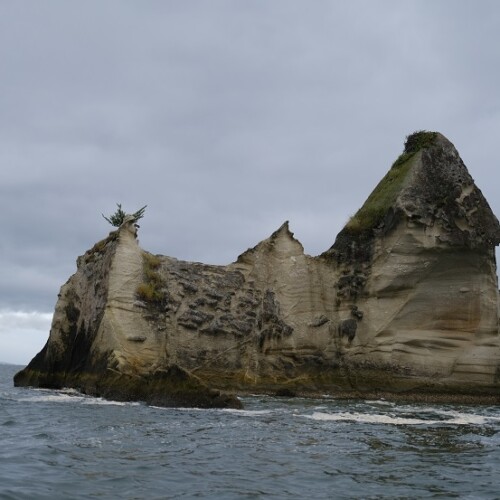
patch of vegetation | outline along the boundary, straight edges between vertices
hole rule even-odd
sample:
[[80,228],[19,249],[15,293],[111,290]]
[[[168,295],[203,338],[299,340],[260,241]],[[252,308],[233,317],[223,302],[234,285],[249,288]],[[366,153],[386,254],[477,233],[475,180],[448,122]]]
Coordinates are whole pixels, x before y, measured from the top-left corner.
[[432,132],[421,130],[413,133],[407,136],[404,147],[404,153],[415,153],[419,151],[424,148],[432,146],[438,134],[436,132]]
[[392,166],[393,167],[403,164],[413,157],[413,155],[422,149],[429,147],[432,145],[437,136],[437,132],[430,132],[423,130],[417,131],[407,136],[405,140],[404,149],[403,153],[398,157]]
[[366,229],[376,227],[383,219],[392,205],[393,205],[401,189],[412,164],[409,157],[405,162],[394,166],[391,169],[376,187],[360,210],[351,218],[346,227],[351,232],[360,232]]
[[411,161],[417,152],[424,148],[430,147],[437,136],[436,132],[418,131],[406,137],[404,151],[394,163],[389,171],[379,183],[370,195],[365,203],[361,208],[350,220],[345,227],[349,232],[356,233],[375,227],[381,223],[388,211],[395,202],[398,195],[411,168],[412,163]]
[[147,253],[143,253],[143,270],[144,282],[137,287],[136,294],[139,299],[152,306],[160,308],[166,305],[167,294],[165,289],[166,287],[166,283],[159,271],[161,264],[161,259],[154,255]]

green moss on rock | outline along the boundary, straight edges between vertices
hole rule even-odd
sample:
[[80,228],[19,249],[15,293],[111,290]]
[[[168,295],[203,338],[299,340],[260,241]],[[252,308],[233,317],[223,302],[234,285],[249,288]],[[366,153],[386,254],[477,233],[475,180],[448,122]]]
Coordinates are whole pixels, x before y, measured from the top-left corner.
[[346,227],[350,232],[360,232],[366,229],[374,227],[380,224],[390,208],[393,206],[411,168],[412,162],[411,156],[404,162],[393,166],[376,187],[360,210],[350,219]]
[[404,184],[412,165],[416,153],[425,148],[432,146],[438,134],[435,132],[419,131],[407,136],[404,147],[404,151],[393,164],[390,170],[379,183],[370,195],[365,203],[361,208],[349,221],[346,227],[348,231],[353,233],[360,232],[367,229],[377,227],[383,220],[389,210],[394,204]]

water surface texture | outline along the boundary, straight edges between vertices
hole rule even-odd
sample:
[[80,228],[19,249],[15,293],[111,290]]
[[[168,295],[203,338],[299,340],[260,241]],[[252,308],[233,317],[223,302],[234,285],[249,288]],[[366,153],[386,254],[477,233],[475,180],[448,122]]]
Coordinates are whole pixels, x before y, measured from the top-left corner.
[[257,498],[500,498],[500,408],[487,406],[404,404],[378,401],[257,397],[244,397],[245,410],[209,410],[156,408],[136,403],[119,403],[83,396],[72,390],[62,391],[13,388],[12,377],[20,367],[0,365],[0,499],[19,499],[117,498],[126,499],[201,498],[234,499]]

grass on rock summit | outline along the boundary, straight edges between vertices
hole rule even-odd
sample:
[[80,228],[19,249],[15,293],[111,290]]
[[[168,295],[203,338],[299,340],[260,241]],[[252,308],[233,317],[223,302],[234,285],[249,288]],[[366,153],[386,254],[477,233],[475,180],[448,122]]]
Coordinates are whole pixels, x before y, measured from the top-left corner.
[[415,155],[421,150],[432,146],[437,136],[437,132],[419,131],[407,136],[403,152],[396,160],[389,171],[374,189],[364,204],[353,217],[352,216],[345,228],[350,232],[355,233],[376,227],[380,224],[391,207],[394,204],[411,168]]

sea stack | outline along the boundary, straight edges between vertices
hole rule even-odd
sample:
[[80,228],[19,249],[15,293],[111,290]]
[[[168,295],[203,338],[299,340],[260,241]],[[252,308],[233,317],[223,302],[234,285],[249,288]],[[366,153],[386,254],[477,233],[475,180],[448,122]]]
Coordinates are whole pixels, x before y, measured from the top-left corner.
[[443,135],[433,132],[418,132],[407,137],[404,150],[358,212],[340,232],[331,248],[318,257],[308,256],[285,222],[276,232],[227,266],[211,266],[148,253],[139,247],[133,217],[127,218],[119,229],[77,259],[77,271],[60,290],[48,343],[29,365],[15,376],[15,385],[46,387],[73,387],[85,393],[121,400],[139,400],[166,406],[241,407],[236,395],[255,391],[276,394],[382,395],[389,397],[459,401],[500,401],[499,297],[494,249],[500,242],[500,226],[483,195],[473,181],[454,146]]

